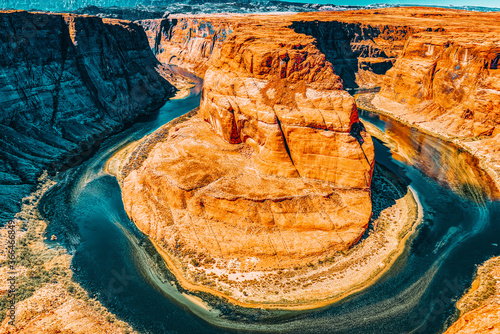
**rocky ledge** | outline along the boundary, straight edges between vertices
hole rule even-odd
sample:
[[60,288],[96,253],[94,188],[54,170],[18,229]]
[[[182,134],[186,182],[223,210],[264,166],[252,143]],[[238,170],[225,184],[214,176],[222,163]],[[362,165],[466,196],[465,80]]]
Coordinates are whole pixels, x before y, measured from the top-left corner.
[[483,265],[478,268],[477,276],[467,294],[462,297],[457,304],[462,316],[444,333],[446,334],[469,334],[496,333],[500,332],[500,256],[486,261]]

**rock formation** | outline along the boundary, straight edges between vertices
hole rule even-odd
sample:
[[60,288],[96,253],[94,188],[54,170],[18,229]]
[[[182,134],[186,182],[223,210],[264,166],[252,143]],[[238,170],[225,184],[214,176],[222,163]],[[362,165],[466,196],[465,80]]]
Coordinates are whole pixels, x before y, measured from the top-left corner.
[[425,124],[435,132],[455,137],[475,137],[496,135],[495,129],[498,124],[498,113],[500,109],[500,72],[496,68],[500,58],[500,38],[471,32],[463,33],[444,32],[439,34],[428,32],[423,32],[412,36],[406,45],[402,55],[385,77],[379,97],[376,102],[383,106],[385,99],[401,104],[401,108],[411,114],[406,116],[409,120]]
[[[500,180],[500,133],[498,129],[498,112],[500,108],[500,42],[498,37],[500,17],[498,13],[465,12],[445,9],[411,8],[389,8],[349,12],[311,13],[277,17],[269,16],[245,17],[245,22],[258,32],[265,27],[279,35],[287,28],[314,38],[312,42],[333,66],[333,72],[343,80],[344,88],[361,88],[380,87],[381,91],[373,101],[374,105],[388,114],[450,140],[454,140],[481,160],[481,165],[495,179]],[[267,116],[275,115],[283,136],[284,143],[289,144],[292,137],[285,129],[298,119],[293,113],[267,108],[265,101],[276,103],[290,95],[273,96],[274,90],[264,86],[270,81],[266,74],[262,75],[262,58],[256,58],[252,48],[237,48],[228,40],[237,38],[227,32],[244,30],[241,18],[214,16],[185,17],[176,16],[167,20],[141,22],[148,34],[152,48],[163,62],[172,62],[192,69],[208,81],[203,96],[203,108],[199,117],[228,142],[243,146],[242,152],[252,151],[250,157],[260,170],[272,175],[287,175],[296,179],[294,168],[301,177],[300,162],[294,160],[293,149],[285,147],[290,161],[280,146],[268,149],[254,138],[258,132],[246,124],[262,124]],[[228,63],[212,59],[224,59],[224,47],[241,51]],[[288,72],[289,56],[285,64],[278,64],[282,74]],[[255,101],[247,98],[248,87],[254,87],[251,94],[259,97]],[[460,322],[471,320],[474,314],[470,313]],[[295,102],[300,105],[300,94],[296,94]],[[273,83],[272,88],[288,87]],[[301,125],[301,130],[314,127]],[[263,76],[266,80],[265,84],[260,81]],[[304,111],[302,106],[295,109]],[[238,74],[231,74],[234,69]]]
[[10,319],[6,318],[2,323],[0,327],[0,333],[41,334],[64,333],[81,334],[98,334],[102,333],[117,334],[130,333],[130,326],[126,330],[112,323],[103,315],[81,300],[75,298],[68,293],[61,284],[49,284],[36,291],[34,295],[16,305],[16,320],[15,327],[8,324]]
[[207,68],[207,63],[211,56],[217,57],[223,42],[236,27],[243,24],[237,22],[237,20],[226,17],[184,17],[173,16],[163,19],[138,21],[143,27],[146,32],[150,46],[153,51],[160,62],[170,64],[181,66],[193,72],[202,78]]
[[19,208],[21,199],[32,190],[37,178],[44,169],[57,170],[63,165],[73,166],[93,152],[93,145],[141,115],[160,107],[175,89],[155,71],[155,67],[160,65],[148,47],[146,36],[141,26],[128,22],[70,15],[56,15],[12,11],[0,13],[0,96],[1,159],[0,172],[0,192],[2,196],[0,211],[2,221],[9,219]]
[[462,315],[444,334],[470,334],[493,333],[500,333],[500,258],[496,257],[489,260],[478,268],[478,274],[470,289],[464,297],[457,303]]
[[[235,29],[220,46],[217,57],[210,58],[206,65],[201,105],[197,116],[172,128],[165,139],[154,147],[141,167],[131,172],[123,181],[123,197],[126,210],[139,228],[168,251],[181,270],[206,268],[215,261],[221,264],[238,263],[238,269],[248,273],[305,265],[349,248],[359,240],[367,228],[371,213],[370,187],[374,163],[373,143],[359,121],[354,99],[343,89],[342,81],[324,56],[314,45],[314,39],[279,24],[264,26],[253,22]],[[191,273],[183,272],[190,281],[203,286]],[[271,37],[268,31],[274,31],[276,35]]]

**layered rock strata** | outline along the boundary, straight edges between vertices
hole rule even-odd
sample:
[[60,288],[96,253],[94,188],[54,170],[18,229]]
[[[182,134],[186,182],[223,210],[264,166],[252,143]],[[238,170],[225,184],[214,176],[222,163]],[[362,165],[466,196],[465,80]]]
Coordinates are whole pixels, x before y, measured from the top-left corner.
[[371,26],[358,22],[344,22],[328,15],[313,15],[314,19],[322,19],[326,21],[310,21],[308,14],[303,16],[282,16],[278,21],[274,17],[244,16],[234,15],[230,17],[213,15],[209,16],[189,16],[175,15],[170,18],[158,20],[146,20],[138,22],[145,28],[148,35],[151,47],[160,61],[186,67],[203,77],[207,67],[207,61],[212,57],[218,57],[222,43],[232,31],[247,24],[268,25],[290,27],[299,33],[310,35],[316,39],[315,43],[319,49],[334,66],[336,74],[342,78],[346,88],[368,88],[381,85],[382,75],[390,68],[403,47],[404,43],[414,28],[389,24],[381,26]]
[[32,190],[37,178],[44,169],[59,170],[64,163],[69,167],[76,165],[92,153],[96,143],[106,136],[120,129],[140,115],[150,112],[161,106],[174,92],[175,88],[160,76],[155,69],[159,64],[149,48],[144,30],[138,25],[129,22],[71,15],[56,15],[13,11],[0,13],[0,96],[1,162],[0,167],[1,221],[10,219],[20,206],[20,200]]
[[[291,27],[297,32],[314,36],[316,45],[333,65],[335,73],[343,79],[345,87],[360,88],[381,86],[381,93],[373,100],[374,106],[390,115],[454,142],[480,158],[482,167],[497,180],[500,169],[500,142],[497,123],[498,102],[500,97],[498,83],[499,44],[498,35],[500,18],[498,13],[467,12],[445,9],[413,8],[391,8],[338,13],[306,13],[293,16],[274,17],[270,16],[247,17],[245,23],[257,20],[263,26],[273,26],[273,22],[281,22],[281,27]],[[223,40],[214,42],[215,31],[222,23],[234,30],[238,29],[238,20],[214,16],[184,17],[180,16],[169,21],[169,38],[157,39],[158,34],[149,29],[150,40],[160,41],[162,60],[175,62],[193,69],[200,75],[208,74],[208,79],[212,80],[212,72],[206,71],[208,62],[212,55],[219,56]],[[224,121],[235,125],[226,135],[228,139],[238,141],[241,132],[237,122],[239,111],[228,119],[203,116],[217,127]],[[208,101],[214,101],[209,92],[204,95]],[[206,29],[205,22],[210,22],[211,29]],[[281,172],[286,173],[287,168],[280,168]],[[203,54],[201,58],[190,55]],[[232,107],[233,100],[226,102]]]
[[179,17],[174,15],[168,18],[152,20],[143,20],[138,22],[144,29],[148,37],[149,45],[160,62],[180,66],[189,70],[201,77],[203,76],[208,67],[207,62],[212,56],[217,57],[223,42],[232,32],[237,26],[246,24],[243,22],[238,23],[237,17],[241,15],[236,14],[230,17],[225,16],[221,17],[216,16],[212,16],[208,18],[202,17]]
[[[371,212],[369,190],[374,160],[372,139],[362,130],[353,98],[342,89],[342,83],[322,54],[312,45],[311,39],[287,29],[280,31],[281,38],[268,37],[268,29],[255,26],[239,29],[221,46],[220,57],[212,61],[206,73],[199,117],[177,127],[165,142],[157,145],[139,170],[132,172],[124,182],[124,200],[127,211],[142,231],[157,240],[167,241],[168,249],[181,242],[190,249],[202,249],[213,255],[247,260],[253,255],[271,258],[271,264],[258,264],[264,268],[268,265],[274,266],[277,258],[284,256],[291,262],[293,258],[304,258],[332,249],[347,249],[361,237],[367,225]],[[178,229],[183,225],[193,225],[197,238],[171,232],[171,228]],[[262,243],[262,239],[276,238],[279,233],[281,240]],[[156,194],[152,200],[151,192]]]
[[[300,267],[348,249],[358,241],[366,230],[371,214],[370,188],[374,163],[373,142],[359,122],[355,101],[343,88],[342,81],[326,58],[314,45],[314,39],[279,25],[265,27],[259,24],[249,24],[236,30],[221,44],[218,57],[212,57],[205,72],[201,105],[197,116],[170,129],[166,138],[155,146],[140,167],[130,172],[123,182],[123,197],[126,210],[138,227],[162,247],[190,282],[202,286],[208,285],[195,272],[209,273],[214,263],[227,268],[235,263],[242,272],[252,275],[259,271],[270,272],[281,268]],[[264,303],[261,295],[251,297]],[[268,290],[274,283],[263,283]],[[270,30],[276,32],[275,36],[268,35]]]

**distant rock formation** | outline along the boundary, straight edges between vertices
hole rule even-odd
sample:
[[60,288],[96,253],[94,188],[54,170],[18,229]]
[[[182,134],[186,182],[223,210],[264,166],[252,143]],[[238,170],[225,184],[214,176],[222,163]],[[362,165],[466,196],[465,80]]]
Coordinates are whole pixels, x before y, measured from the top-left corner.
[[59,170],[63,166],[71,167],[90,155],[104,137],[119,130],[139,116],[159,108],[176,90],[156,72],[155,67],[160,65],[149,48],[144,30],[138,25],[129,22],[71,15],[56,15],[12,11],[0,13],[0,37],[3,41],[0,45],[0,126],[2,135],[0,139],[0,192],[2,199],[0,206],[0,221],[8,220],[20,208],[20,200],[32,191],[38,177],[44,169]]
[[208,60],[212,57],[216,58],[220,51],[222,44],[234,29],[245,23],[230,17],[194,17],[171,15],[169,18],[157,20],[144,20],[136,22],[142,26],[146,32],[150,46],[153,51],[160,62],[164,63],[177,65],[185,68],[197,74],[198,76],[203,77],[208,65]]
[[456,137],[472,137],[496,135],[500,130],[496,128],[500,121],[500,70],[498,66],[500,59],[500,38],[491,36],[486,32],[445,32],[422,32],[414,35],[409,39],[401,56],[386,76],[377,103],[383,106],[385,99],[399,103],[403,109],[410,113],[407,118],[420,122],[425,122],[434,132],[443,133]]

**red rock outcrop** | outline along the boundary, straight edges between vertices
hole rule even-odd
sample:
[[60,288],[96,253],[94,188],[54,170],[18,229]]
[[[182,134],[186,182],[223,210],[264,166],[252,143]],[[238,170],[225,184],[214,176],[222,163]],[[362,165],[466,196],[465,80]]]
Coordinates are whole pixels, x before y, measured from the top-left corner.
[[225,42],[218,57],[214,58],[205,76],[200,115],[226,141],[233,144],[246,143],[255,153],[251,157],[263,173],[289,177],[303,177],[329,181],[338,187],[369,188],[373,163],[373,151],[368,136],[366,146],[361,146],[353,133],[359,124],[356,106],[352,97],[342,89],[341,79],[335,74],[331,65],[313,44],[314,39],[293,33],[289,28],[275,28],[278,37],[268,35],[269,28],[256,25],[237,29]]
[[441,133],[454,137],[467,137],[490,136],[497,133],[495,129],[498,124],[498,114],[500,110],[500,71],[495,68],[500,58],[500,38],[484,33],[471,32],[455,33],[449,32],[438,34],[425,32],[413,35],[406,45],[402,55],[387,74],[376,104],[384,105],[384,98],[400,103],[405,111],[410,114],[405,117],[412,121],[423,123],[434,132]]
[[500,333],[500,258],[496,257],[489,260],[478,268],[478,274],[469,291],[460,300],[457,305],[463,315],[444,333],[447,334],[465,334]]
[[273,16],[239,15],[226,16],[220,15],[190,16],[174,15],[167,19],[139,21],[148,35],[151,47],[161,62],[174,64],[188,68],[203,77],[207,67],[207,61],[213,56],[218,57],[222,44],[232,31],[247,24],[251,24],[263,27],[267,25],[274,26],[289,27],[297,32],[312,36],[316,39],[315,44],[335,69],[335,73],[341,77],[345,88],[368,88],[380,85],[383,74],[390,68],[402,49],[406,40],[414,30],[419,28],[404,25],[399,26],[388,20],[382,24],[370,25],[364,23],[366,11],[348,12],[357,17],[353,21],[349,15],[321,13],[281,16],[277,18]]
[[185,267],[192,257],[206,259],[196,263],[201,266],[212,258],[221,263],[239,262],[242,271],[273,270],[286,266],[302,265],[350,247],[363,235],[371,215],[370,187],[374,162],[373,142],[360,124],[354,99],[343,88],[342,81],[320,51],[315,47],[313,38],[297,33],[279,22],[266,26],[252,21],[234,30],[221,46],[217,56],[210,59],[204,77],[203,95],[198,116],[171,129],[167,138],[155,146],[139,169],[133,171],[123,181],[123,198],[127,212],[141,230],[158,242]]

